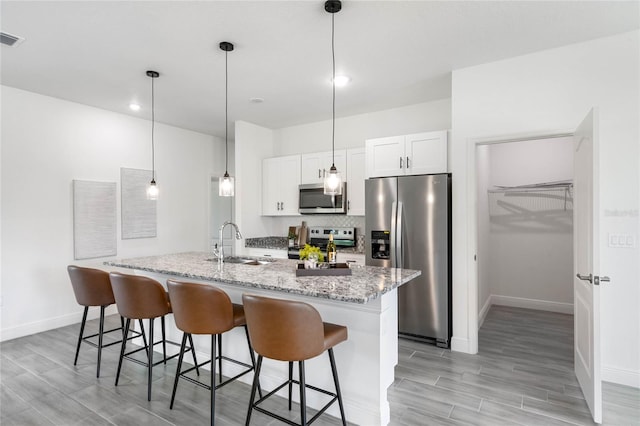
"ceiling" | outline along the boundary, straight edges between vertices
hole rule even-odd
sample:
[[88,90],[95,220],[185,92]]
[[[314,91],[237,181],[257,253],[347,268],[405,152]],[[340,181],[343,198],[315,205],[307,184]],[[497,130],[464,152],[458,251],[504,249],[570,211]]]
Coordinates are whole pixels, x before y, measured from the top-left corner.
[[[229,121],[244,120],[273,129],[331,118],[331,20],[321,1],[66,1],[1,1],[1,31],[26,38],[18,47],[1,46],[1,84],[129,115],[150,118],[150,80],[144,72],[149,69],[160,71],[161,77],[155,81],[156,121],[217,136],[224,136],[224,53],[218,47],[220,40],[235,43],[235,50],[229,53]],[[335,16],[336,70],[353,78],[348,87],[336,89],[336,115],[344,116],[451,97],[451,71],[453,70],[640,28],[639,2],[587,1],[496,1],[344,1],[342,11]],[[132,112],[127,106],[134,100],[142,105],[140,112]],[[261,104],[249,101],[255,97],[265,99]]]

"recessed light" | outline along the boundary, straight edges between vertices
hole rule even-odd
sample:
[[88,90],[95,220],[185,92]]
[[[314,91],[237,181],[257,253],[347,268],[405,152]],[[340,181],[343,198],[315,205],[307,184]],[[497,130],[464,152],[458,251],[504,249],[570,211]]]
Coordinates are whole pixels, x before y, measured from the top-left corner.
[[250,102],[258,104],[259,103],[263,103],[264,101],[264,99],[259,97],[252,97],[254,98],[250,98]]
[[129,106],[130,109],[134,111],[139,111],[141,108],[142,107],[138,104],[134,103],[130,103]]
[[347,85],[350,81],[351,80],[350,77],[343,75],[336,75],[335,78],[335,83],[336,87],[343,87]]

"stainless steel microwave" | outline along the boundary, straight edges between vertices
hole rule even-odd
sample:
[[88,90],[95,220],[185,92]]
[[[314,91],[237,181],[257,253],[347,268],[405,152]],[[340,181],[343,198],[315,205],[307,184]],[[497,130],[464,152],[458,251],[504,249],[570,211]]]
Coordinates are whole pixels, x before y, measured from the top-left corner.
[[346,182],[342,182],[342,195],[324,195],[324,184],[305,184],[299,185],[299,212],[302,214],[346,214],[347,210]]

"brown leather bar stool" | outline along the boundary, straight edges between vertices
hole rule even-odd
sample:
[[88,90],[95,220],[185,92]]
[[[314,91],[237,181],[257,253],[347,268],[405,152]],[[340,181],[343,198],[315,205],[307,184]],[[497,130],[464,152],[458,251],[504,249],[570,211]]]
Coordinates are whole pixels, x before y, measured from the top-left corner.
[[[118,311],[126,319],[125,326],[125,334],[129,331],[131,320],[140,320],[141,327],[143,327],[142,319],[149,319],[149,344],[145,338],[143,347],[126,352],[126,340],[123,339],[116,377],[115,386],[118,384],[123,358],[148,367],[148,400],[151,401],[152,377],[152,367],[180,355],[177,353],[169,357],[166,356],[166,343],[177,345],[178,344],[165,339],[165,315],[172,312],[171,304],[167,293],[159,282],[147,277],[111,272],[109,275]],[[162,340],[154,343],[154,320],[160,316],[161,321]],[[153,361],[153,347],[158,344],[163,344],[163,359],[155,363]],[[142,350],[146,350],[147,358],[147,363],[130,356]],[[187,349],[192,351],[194,362],[197,366],[196,357],[192,342],[190,341],[191,346]]]
[[[289,388],[289,411],[291,407],[292,383],[299,384],[300,391],[301,425],[305,426],[312,423],[337,399],[340,409],[342,424],[346,426],[346,421],[333,350],[334,346],[348,339],[347,327],[323,322],[321,316],[313,306],[302,302],[269,298],[255,295],[243,294],[243,303],[250,337],[258,356],[246,422],[248,426],[253,409],[289,424],[298,426],[294,422],[258,406],[265,400],[288,384]],[[255,394],[258,383],[263,357],[289,362],[289,380],[255,402]],[[335,388],[335,393],[306,384],[304,362],[324,352],[328,351]],[[313,417],[307,423],[306,414],[306,388],[332,396],[331,400]],[[299,382],[292,378],[293,364],[296,360],[299,365]]]
[[[78,304],[84,306],[84,311],[80,329],[74,361],[76,366],[82,341],[98,349],[97,362],[97,370],[96,377],[100,376],[101,357],[102,349],[116,344],[120,344],[122,340],[115,341],[107,344],[103,344],[103,336],[114,331],[124,330],[124,322],[121,316],[121,327],[115,328],[105,331],[104,328],[104,316],[106,307],[115,303],[114,296],[109,278],[109,274],[105,271],[97,269],[69,265],[67,268],[76,300]],[[83,336],[89,307],[100,307],[99,332],[94,334]],[[97,344],[88,339],[98,336],[98,342]],[[131,339],[139,336],[138,332],[128,338]]]
[[[242,305],[232,303],[228,295],[222,290],[211,285],[168,280],[167,284],[177,327],[184,332],[181,347],[171,400],[170,408],[173,408],[178,383],[180,378],[210,390],[211,408],[211,425],[215,424],[215,390],[233,381],[255,369],[255,358],[246,326],[244,311]],[[211,363],[211,381],[210,386],[204,383],[187,376],[195,367],[181,371],[187,337],[191,338],[191,334],[211,335],[211,359],[196,366],[201,366]],[[252,361],[251,365],[226,357],[222,355],[222,334],[236,327],[244,327],[250,356]],[[241,372],[223,382],[222,378],[221,363],[223,359],[237,364],[247,368]],[[216,359],[220,364],[220,383],[215,385],[216,367]],[[216,340],[218,344],[218,352],[216,355]]]

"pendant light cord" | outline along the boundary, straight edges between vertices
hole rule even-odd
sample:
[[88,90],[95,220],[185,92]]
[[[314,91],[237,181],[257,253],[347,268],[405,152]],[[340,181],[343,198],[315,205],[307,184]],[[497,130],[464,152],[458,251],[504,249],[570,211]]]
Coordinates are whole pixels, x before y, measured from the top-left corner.
[[331,13],[332,21],[332,71],[333,75],[332,82],[332,168],[335,168],[335,58],[334,35],[334,19],[335,13]]
[[225,176],[228,175],[228,51],[225,51]]
[[152,127],[151,131],[152,141],[152,181],[155,181],[155,155],[154,138],[155,116],[155,111],[154,88],[154,82],[155,78],[153,76],[151,79],[152,91],[151,95],[152,99]]

